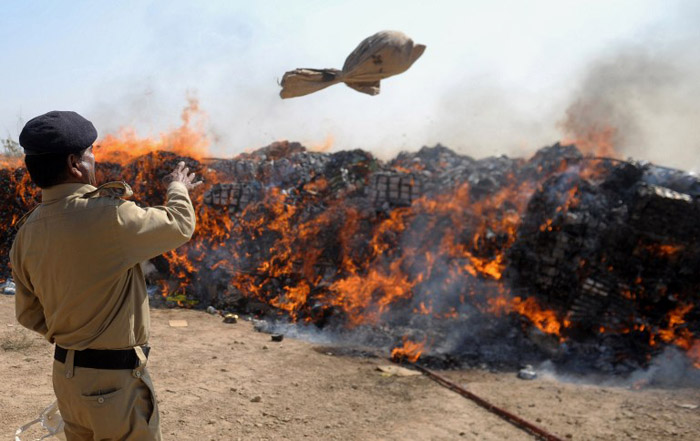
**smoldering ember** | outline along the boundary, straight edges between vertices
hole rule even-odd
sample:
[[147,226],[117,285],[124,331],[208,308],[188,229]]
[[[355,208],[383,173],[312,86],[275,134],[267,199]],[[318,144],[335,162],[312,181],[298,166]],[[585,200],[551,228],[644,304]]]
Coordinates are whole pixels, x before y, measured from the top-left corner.
[[[667,347],[681,353],[689,370],[700,370],[700,181],[691,174],[646,163],[584,156],[575,145],[555,145],[541,149],[528,159],[501,156],[476,160],[437,144],[383,162],[366,151],[313,152],[295,142],[279,142],[232,159],[189,157],[159,150],[135,155],[97,146],[98,181],[124,180],[132,185],[136,203],[158,205],[164,197],[163,175],[181,160],[205,179],[204,188],[193,195],[199,225],[191,243],[151,261],[148,276],[155,303],[246,313],[258,318],[263,329],[315,331],[352,345],[393,351],[394,358],[448,367],[484,365],[503,369],[550,360],[558,369],[624,375],[646,366]],[[2,186],[2,279],[9,282],[8,253],[18,219],[40,200],[21,164],[5,165],[0,171]]]

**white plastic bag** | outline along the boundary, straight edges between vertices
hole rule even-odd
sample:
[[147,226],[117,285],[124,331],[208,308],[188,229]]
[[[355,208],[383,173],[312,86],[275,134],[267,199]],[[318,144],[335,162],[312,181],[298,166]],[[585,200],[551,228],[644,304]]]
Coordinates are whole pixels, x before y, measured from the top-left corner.
[[64,432],[64,423],[58,409],[57,402],[55,401],[42,411],[38,418],[24,425],[18,429],[15,434],[15,441],[23,441],[20,437],[20,435],[32,426],[39,423],[48,433],[37,439],[34,441],[45,440],[56,440],[67,441]]

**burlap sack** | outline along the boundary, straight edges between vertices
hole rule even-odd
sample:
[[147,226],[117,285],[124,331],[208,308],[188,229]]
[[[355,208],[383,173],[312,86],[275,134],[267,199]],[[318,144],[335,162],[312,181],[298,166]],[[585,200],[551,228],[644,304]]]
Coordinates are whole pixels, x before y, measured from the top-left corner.
[[414,43],[407,35],[397,31],[381,31],[363,40],[357,47],[346,59],[342,70],[334,69],[321,69],[299,68],[285,73],[281,82],[282,89],[279,95],[283,98],[289,98],[307,95],[337,83],[343,82],[348,86],[360,92],[376,96],[380,91],[380,80],[406,71],[423,53],[427,46]]

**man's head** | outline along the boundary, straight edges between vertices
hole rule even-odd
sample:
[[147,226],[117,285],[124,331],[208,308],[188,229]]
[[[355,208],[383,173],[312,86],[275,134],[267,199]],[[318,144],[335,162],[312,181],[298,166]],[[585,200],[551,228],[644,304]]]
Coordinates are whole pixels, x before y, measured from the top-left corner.
[[20,134],[19,141],[25,152],[25,163],[33,182],[41,188],[47,188],[59,184],[70,182],[96,184],[95,173],[95,162],[91,147],[97,136],[97,132],[93,124],[75,112],[67,111],[52,111],[34,118],[27,123]]

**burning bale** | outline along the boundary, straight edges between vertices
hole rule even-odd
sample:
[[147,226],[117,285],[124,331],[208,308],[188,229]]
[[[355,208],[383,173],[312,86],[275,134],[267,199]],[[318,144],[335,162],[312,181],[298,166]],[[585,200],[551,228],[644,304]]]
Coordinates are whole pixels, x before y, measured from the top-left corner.
[[216,183],[204,194],[204,203],[213,206],[224,206],[229,207],[233,211],[242,211],[250,203],[260,199],[262,192],[262,187],[258,185],[236,183],[222,184]]
[[[531,198],[519,229],[518,238],[509,251],[510,273],[513,289],[528,292],[567,318],[566,335],[578,342],[597,345],[601,339],[610,341],[623,339],[607,355],[610,363],[632,358],[632,365],[640,365],[661,341],[690,350],[696,336],[700,333],[699,296],[700,275],[696,270],[700,264],[700,182],[690,176],[663,172],[660,168],[645,164],[599,160],[592,166],[600,169],[597,176],[586,178],[577,168],[550,178]],[[602,363],[600,354],[596,354],[596,363]]]
[[[402,359],[422,358],[446,365],[488,364],[513,367],[549,359],[561,365],[573,365],[606,372],[625,372],[648,365],[650,358],[666,345],[680,348],[700,367],[700,310],[698,306],[700,251],[700,182],[688,174],[644,164],[586,158],[573,146],[556,145],[542,149],[528,160],[501,156],[477,160],[438,146],[400,155],[386,163],[361,150],[331,153],[310,152],[298,143],[282,142],[227,160],[184,158],[191,169],[204,176],[207,188],[193,195],[199,226],[191,243],[155,259],[149,279],[167,299],[185,305],[214,306],[218,309],[265,315],[272,329],[311,327],[359,343],[395,349]],[[153,152],[121,161],[100,162],[99,181],[123,179],[132,184],[138,202],[158,204],[165,192],[159,175],[183,157],[169,152]],[[36,191],[27,183],[23,169],[1,170],[8,184],[3,195],[9,224],[35,203]],[[6,228],[3,252],[5,257],[13,233]]]
[[374,174],[371,178],[368,190],[368,196],[374,206],[387,208],[391,206],[409,206],[423,194],[423,186],[422,178],[416,175],[400,173],[391,173],[384,172]]
[[26,169],[19,167],[15,168],[0,168],[0,196],[3,208],[0,212],[0,225],[4,225],[0,232],[0,263],[4,269],[0,276],[0,280],[5,280],[9,275],[9,253],[15,234],[15,229],[12,227],[23,217],[28,210],[40,202],[39,191],[31,182]]

